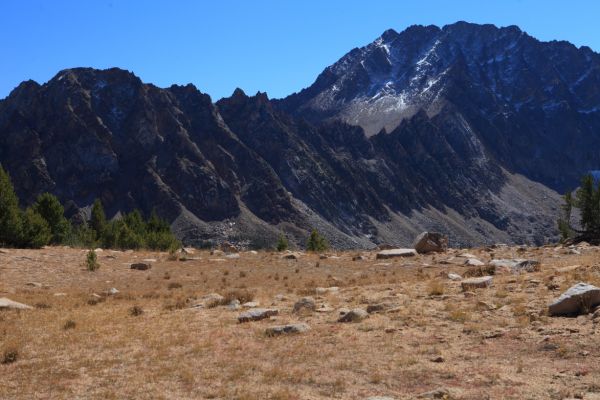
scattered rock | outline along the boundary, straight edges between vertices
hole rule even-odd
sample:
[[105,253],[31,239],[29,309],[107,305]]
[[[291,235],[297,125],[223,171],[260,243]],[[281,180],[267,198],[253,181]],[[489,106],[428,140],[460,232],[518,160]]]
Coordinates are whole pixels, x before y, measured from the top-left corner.
[[278,309],[273,309],[255,308],[248,311],[244,312],[238,316],[238,322],[241,323],[260,320],[268,318],[272,316],[278,315]]
[[474,259],[477,258],[476,256],[470,253],[462,253],[457,256],[459,257],[470,259]]
[[339,287],[333,286],[331,287],[326,287],[328,288],[321,287],[317,287],[315,290],[315,291],[317,295],[323,295],[329,293],[336,293],[339,291]]
[[240,254],[238,253],[230,253],[232,254],[227,254],[225,257],[225,258],[230,259],[238,259],[240,258]]
[[297,313],[305,311],[314,311],[316,310],[316,306],[315,301],[312,297],[303,297],[294,304],[293,311],[295,313]]
[[423,232],[414,240],[413,245],[414,249],[419,253],[423,254],[433,252],[446,252],[448,245],[448,237],[440,233],[432,232]]
[[485,276],[483,277],[474,278],[463,280],[461,283],[461,287],[464,292],[479,288],[485,288],[490,286],[492,282],[493,276]]
[[44,286],[40,283],[36,282],[29,282],[25,284],[27,285],[26,286],[34,287],[38,288],[42,288]]
[[234,299],[227,305],[227,309],[231,311],[236,311],[240,309],[241,307],[240,301],[238,299]]
[[366,310],[369,314],[381,312],[394,308],[397,304],[387,303],[379,303],[377,304],[372,304],[368,305]]
[[501,271],[509,273],[535,272],[540,270],[540,265],[539,261],[535,260],[523,259],[495,259],[490,261],[489,265],[496,267],[496,271]]
[[158,260],[154,258],[145,258],[147,259],[143,259],[142,261],[148,263],[156,262]]
[[454,281],[458,281],[462,280],[462,277],[459,275],[454,273],[450,273],[447,275],[450,280]]
[[557,299],[548,306],[548,311],[551,316],[573,316],[588,313],[596,306],[600,305],[600,288],[586,283],[578,283],[570,288]]
[[285,295],[281,294],[277,294],[279,295],[274,296],[274,300],[277,301],[287,301],[288,299]]
[[0,298],[0,309],[34,309],[31,306],[13,301],[7,298]]
[[119,290],[113,287],[113,288],[107,290],[106,293],[108,295],[115,295],[119,293]]
[[283,259],[296,260],[300,257],[299,253],[295,253],[291,252],[282,256]]
[[242,307],[247,308],[255,308],[259,306],[261,304],[257,301],[250,301],[252,302],[247,302],[242,304]]
[[414,249],[399,248],[395,249],[383,250],[377,253],[376,259],[386,259],[398,257],[411,257],[417,255],[417,251]]
[[213,307],[217,305],[222,304],[224,297],[217,293],[211,293],[207,295],[206,295],[201,298],[202,302],[202,305],[208,307]]
[[432,362],[437,363],[441,363],[445,362],[445,361],[444,357],[440,356],[436,356],[438,357],[435,357],[429,360]]
[[316,312],[325,313],[333,312],[334,310],[335,309],[326,304],[322,304],[321,306],[315,309]]
[[298,323],[296,324],[292,324],[282,325],[270,327],[265,330],[265,334],[268,336],[277,336],[283,334],[289,334],[302,333],[307,331],[311,328],[307,324],[303,323]]
[[130,269],[138,270],[142,271],[147,270],[151,268],[151,265],[147,263],[133,263],[132,265],[131,263]]
[[361,261],[365,260],[365,257],[361,255],[357,255],[352,257],[352,261]]
[[347,312],[338,319],[338,322],[344,323],[351,322],[359,322],[363,320],[368,317],[369,314],[365,310],[357,308]]
[[422,399],[450,399],[450,392],[445,388],[440,388],[424,393],[423,393],[417,396],[417,398]]
[[464,263],[464,265],[469,266],[481,266],[485,265],[483,262],[475,258],[468,258]]

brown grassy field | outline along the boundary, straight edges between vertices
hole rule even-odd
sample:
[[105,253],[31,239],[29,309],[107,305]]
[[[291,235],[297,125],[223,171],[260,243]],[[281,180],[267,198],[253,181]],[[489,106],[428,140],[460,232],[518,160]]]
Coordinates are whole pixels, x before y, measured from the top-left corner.
[[[509,257],[534,258],[541,261],[541,271],[518,275],[496,274],[492,286],[465,297],[458,282],[447,279],[447,272],[465,273],[458,250],[403,259],[375,260],[375,253],[363,252],[364,260],[352,261],[357,252],[327,253],[327,259],[315,254],[303,254],[296,260],[283,259],[281,253],[241,252],[236,260],[196,250],[193,260],[173,261],[166,253],[98,251],[99,271],[89,273],[85,266],[86,252],[78,249],[6,250],[0,251],[0,296],[34,306],[34,310],[0,310],[0,399],[366,399],[372,396],[388,396],[394,399],[413,399],[426,392],[443,387],[452,399],[600,399],[600,352],[598,328],[590,316],[552,319],[546,315],[547,304],[575,282],[600,283],[600,247],[585,247],[580,254],[570,254],[566,248],[501,248],[467,250],[483,261]],[[244,310],[233,311],[224,306],[194,307],[209,293],[252,296],[263,307],[277,308],[280,314],[265,320],[239,324],[236,317]],[[389,308],[357,323],[337,323],[340,308],[361,308],[380,303],[389,303]],[[271,337],[265,335],[266,327],[300,321],[311,326],[309,332]],[[295,301],[310,294],[319,306],[326,305],[330,312],[291,312]],[[129,264],[150,258],[157,259],[147,271],[130,270]],[[316,287],[338,286],[340,291],[317,294]],[[120,290],[116,295],[103,295],[111,287]]]

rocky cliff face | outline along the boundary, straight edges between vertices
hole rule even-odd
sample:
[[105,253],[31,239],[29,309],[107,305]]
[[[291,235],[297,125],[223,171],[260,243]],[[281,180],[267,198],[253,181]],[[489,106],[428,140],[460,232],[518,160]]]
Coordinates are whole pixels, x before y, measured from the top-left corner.
[[84,213],[96,197],[101,198],[111,216],[137,207],[148,213],[154,208],[171,222],[185,243],[200,244],[229,240],[252,245],[272,245],[282,230],[301,244],[312,227],[317,227],[337,247],[369,247],[381,242],[409,245],[414,235],[425,228],[448,232],[453,246],[501,241],[540,243],[555,238],[555,219],[559,211],[559,191],[574,187],[583,172],[599,169],[600,121],[600,55],[564,42],[540,43],[515,27],[503,28],[459,23],[444,27],[412,27],[401,33],[387,31],[371,45],[352,51],[322,73],[311,87],[281,100],[270,100],[263,92],[250,97],[240,90],[216,103],[191,85],[157,88],[122,70],[66,69],[44,85],[25,81],[0,103],[0,162],[11,174],[20,197],[28,204],[43,190],[57,194],[72,215]]

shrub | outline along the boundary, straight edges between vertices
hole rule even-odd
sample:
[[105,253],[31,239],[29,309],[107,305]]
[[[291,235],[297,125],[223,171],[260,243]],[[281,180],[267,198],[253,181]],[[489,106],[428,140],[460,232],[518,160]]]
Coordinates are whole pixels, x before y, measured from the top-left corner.
[[76,322],[72,320],[67,320],[63,325],[63,329],[66,330],[74,329],[76,326]]
[[132,316],[139,316],[143,314],[143,309],[139,306],[135,305],[129,309],[129,314]]
[[24,247],[33,248],[40,248],[48,244],[52,238],[52,234],[49,226],[45,219],[31,208],[27,208],[25,212],[22,213],[22,218],[19,244]]
[[56,197],[49,193],[45,193],[37,197],[35,204],[33,206],[33,210],[39,214],[48,224],[52,235],[51,239],[51,243],[55,244],[64,243],[69,234],[71,227],[64,215],[64,208]]
[[285,236],[283,234],[279,237],[276,248],[278,252],[284,251],[288,249],[288,242]]
[[306,246],[308,251],[321,251],[328,250],[329,246],[325,238],[319,234],[317,230],[313,229],[309,238]]
[[99,265],[97,261],[97,256],[94,250],[90,250],[87,254],[86,259],[86,264],[88,271],[94,272],[95,271],[99,269]]
[[21,234],[21,220],[20,210],[18,204],[18,200],[8,173],[0,166],[0,245],[16,246],[18,245],[17,241]]
[[2,356],[2,360],[1,363],[4,364],[8,364],[16,362],[18,358],[18,349],[14,346],[8,346],[3,352]]

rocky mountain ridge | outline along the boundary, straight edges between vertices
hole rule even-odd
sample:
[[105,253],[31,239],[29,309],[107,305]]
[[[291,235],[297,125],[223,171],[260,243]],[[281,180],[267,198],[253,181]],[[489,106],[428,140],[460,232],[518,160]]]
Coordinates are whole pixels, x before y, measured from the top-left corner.
[[600,119],[600,56],[587,48],[578,49],[565,42],[540,43],[517,28],[459,23],[440,28],[414,26],[401,33],[389,30],[369,46],[353,50],[321,74],[312,86],[285,99],[271,100],[263,92],[251,97],[239,90],[215,103],[192,85],[161,88],[144,83],[132,73],[118,69],[101,70],[78,68],[61,71],[47,83],[24,82],[0,103],[0,162],[10,172],[20,197],[29,204],[41,191],[56,193],[72,216],[85,214],[95,197],[101,198],[111,216],[137,207],[148,214],[153,208],[172,223],[176,233],[187,243],[207,246],[226,239],[251,246],[270,246],[283,231],[295,242],[302,244],[311,228],[316,227],[338,248],[372,247],[379,243],[408,244],[420,230],[433,229],[449,234],[451,246],[497,242],[540,243],[556,239],[555,219],[559,211],[559,192],[575,187],[582,172],[599,169]]

